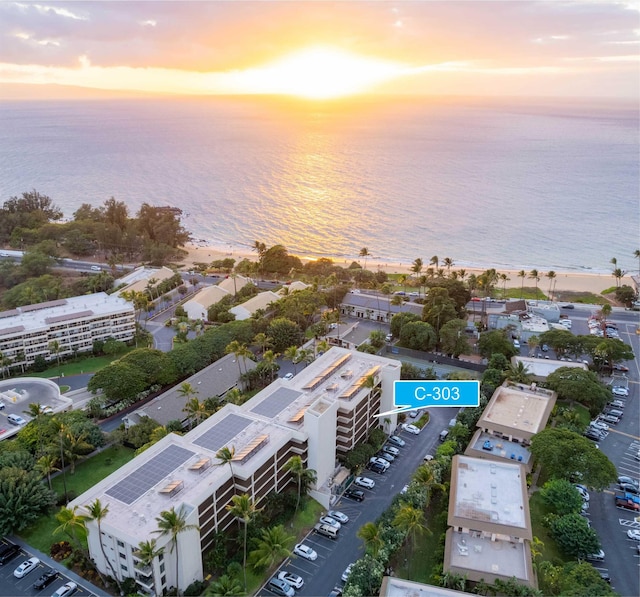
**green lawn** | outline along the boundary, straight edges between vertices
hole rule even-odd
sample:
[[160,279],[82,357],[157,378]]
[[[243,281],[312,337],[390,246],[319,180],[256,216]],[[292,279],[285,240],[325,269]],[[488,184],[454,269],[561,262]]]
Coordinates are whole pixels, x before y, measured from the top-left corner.
[[125,351],[116,355],[111,356],[89,357],[86,358],[78,357],[78,361],[63,363],[59,366],[55,365],[42,372],[28,372],[21,376],[45,378],[54,378],[62,375],[69,376],[85,373],[93,373],[105,367],[113,361],[118,359],[135,349],[135,347],[127,347]]
[[[118,446],[113,446],[77,465],[74,475],[66,474],[66,483],[68,491],[75,491],[77,496],[93,486],[134,457],[134,450]],[[61,536],[54,536],[53,531],[59,524],[54,517],[59,509],[53,508],[50,514],[42,516],[33,524],[17,534],[29,544],[48,555],[52,542],[65,539]],[[63,495],[63,475],[59,475],[52,480],[53,489],[59,495]]]
[[533,300],[547,300],[547,296],[542,291],[541,287],[538,287],[537,294],[535,287],[529,287],[525,286],[523,289],[516,287],[506,289],[506,293],[503,293],[502,288],[498,288],[493,292],[503,298],[507,298]]
[[543,518],[551,512],[546,506],[538,491],[531,496],[529,503],[532,526],[533,536],[538,538],[545,545],[542,549],[541,561],[549,561],[555,565],[561,565],[572,559],[563,555],[556,543],[549,534],[548,530],[543,524]]
[[591,420],[591,416],[589,410],[581,404],[575,403],[570,403],[566,401],[558,401],[557,404],[559,406],[577,412],[580,418],[580,421],[585,427],[588,426]]

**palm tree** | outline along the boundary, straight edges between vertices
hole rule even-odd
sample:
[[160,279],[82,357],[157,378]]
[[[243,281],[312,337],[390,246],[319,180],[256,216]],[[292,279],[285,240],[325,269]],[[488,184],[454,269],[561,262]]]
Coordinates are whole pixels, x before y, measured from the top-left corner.
[[121,584],[111,561],[107,556],[103,545],[102,536],[101,523],[107,517],[109,510],[108,504],[103,505],[97,497],[96,499],[84,508],[87,512],[86,520],[96,522],[98,533],[98,539],[103,557],[110,569],[112,576],[115,581],[121,596],[124,595]]
[[503,291],[502,295],[504,299],[506,296],[506,284],[510,279],[507,275],[506,273],[502,273],[498,275],[503,284]]
[[315,348],[317,352],[325,353],[329,348],[329,344],[326,340],[322,340],[318,342],[317,343],[315,347]]
[[537,269],[534,269],[529,272],[528,278],[535,280],[536,296],[536,301],[538,298],[538,283],[540,279],[540,275]]
[[454,264],[454,260],[449,257],[445,257],[443,260],[443,264],[446,268],[448,273],[450,272],[451,268]]
[[607,319],[610,315],[612,311],[612,308],[610,304],[607,303],[601,306],[600,313],[600,323],[605,337],[607,337],[607,333],[606,328]]
[[247,546],[247,526],[253,516],[259,511],[251,499],[246,493],[241,495],[236,495],[231,498],[231,504],[226,505],[226,508],[244,527],[243,558],[243,564],[244,586],[245,592],[247,587],[246,572]]
[[2,375],[3,379],[5,378],[5,374],[7,371],[12,361],[11,359],[0,352],[0,368],[2,371]]
[[538,336],[534,335],[528,339],[529,355],[535,354],[537,348],[540,344],[540,340]]
[[298,492],[294,516],[297,512],[302,494],[303,486],[306,490],[311,485],[316,482],[317,476],[315,472],[311,469],[306,468],[300,456],[291,456],[282,469],[286,472],[291,472],[297,482]]
[[291,361],[294,366],[294,375],[296,372],[296,366],[299,361],[299,351],[298,347],[294,346],[289,346],[283,353],[283,359]]
[[511,364],[505,373],[505,378],[511,381],[519,383],[527,384],[531,382],[531,373],[527,366],[523,362],[519,362],[515,365]]
[[639,262],[639,267],[638,272],[640,276],[640,249],[636,249],[634,252],[634,256]]
[[522,281],[521,284],[521,295],[520,297],[522,300],[523,296],[524,281],[527,276],[527,272],[526,274],[525,270],[520,270],[518,273],[518,277],[520,277]]
[[437,255],[435,255],[431,257],[430,261],[430,265],[431,265],[435,266],[436,270],[439,266],[439,259]]
[[277,358],[279,355],[271,350],[268,350],[263,353],[262,357],[262,361],[263,365],[269,372],[271,381],[273,381],[275,372],[279,369],[279,365],[277,363]]
[[153,539],[142,541],[138,544],[138,549],[133,554],[139,561],[139,567],[146,568],[151,568],[153,575],[153,581],[155,587],[155,572],[153,569],[153,564],[156,557],[158,557],[164,553],[164,547],[160,548],[157,547],[157,541],[154,537]]
[[196,426],[211,414],[204,403],[200,401],[195,397],[186,402],[183,410],[188,416],[190,423],[195,423]]
[[75,505],[73,508],[61,507],[60,511],[55,516],[56,520],[61,524],[53,530],[53,535],[63,534],[67,536],[76,547],[85,553],[87,552],[85,545],[86,545],[87,534],[86,523],[88,519],[87,516],[78,513],[79,506]]
[[269,337],[265,333],[259,332],[261,333],[256,334],[253,341],[256,346],[260,347],[260,351],[263,352],[272,345]]
[[229,403],[238,405],[242,404],[243,400],[243,395],[240,389],[236,388],[230,388],[225,395],[225,401]]
[[375,558],[380,550],[383,546],[384,542],[381,535],[379,526],[372,522],[367,522],[357,531],[357,536],[364,541],[366,552]]
[[397,512],[392,524],[397,528],[405,532],[410,540],[414,548],[415,546],[415,540],[419,534],[426,533],[431,534],[431,532],[426,526],[424,512],[408,504],[404,504]]
[[53,454],[45,454],[37,460],[35,467],[38,472],[47,477],[49,488],[52,491],[51,473],[61,470],[55,466],[57,461],[57,457]]
[[180,595],[179,572],[179,555],[180,551],[177,547],[178,539],[178,534],[192,530],[199,530],[198,526],[194,524],[186,524],[187,512],[181,508],[178,513],[173,506],[170,510],[161,512],[160,516],[156,517],[159,528],[151,533],[158,534],[162,537],[170,537],[171,545],[170,553],[176,552],[176,586],[177,594]]
[[364,258],[364,268],[366,271],[366,261],[369,256],[371,256],[371,254],[368,249],[367,247],[363,247],[359,252],[359,256]]
[[621,283],[621,280],[627,273],[628,272],[619,268],[615,268],[612,272],[612,274],[616,280],[616,287],[619,287]]
[[29,403],[27,410],[24,410],[23,413],[35,419],[39,417],[44,414],[44,409],[40,403]]
[[245,594],[240,581],[234,576],[230,576],[226,574],[221,576],[218,580],[212,582],[205,591],[204,595],[208,597],[239,597]]
[[[240,358],[249,358],[252,354],[246,345],[234,340],[226,346],[225,351],[226,355],[227,354],[233,353],[237,360],[240,374],[240,376],[242,375],[241,362]],[[245,374],[246,372],[246,364],[245,362]]]
[[183,382],[177,391],[179,395],[189,400],[196,397],[198,394],[198,390],[192,386],[189,382]]
[[404,274],[400,274],[398,277],[398,281],[403,287],[403,289],[406,293],[406,282],[408,278],[408,276]]
[[547,272],[546,276],[549,280],[549,296],[551,301],[553,301],[553,286],[556,280],[556,272],[552,270],[548,271],[550,272]]
[[262,530],[257,541],[256,549],[251,552],[249,558],[254,568],[258,570],[266,568],[270,569],[277,563],[291,554],[290,547],[295,538],[293,535],[288,535],[282,524],[277,526]]
[[416,258],[413,262],[413,264],[411,268],[411,271],[417,275],[415,276],[419,276],[422,270],[423,266],[423,260],[420,258]]
[[460,269],[458,272],[458,276],[460,279],[460,280],[464,281],[464,277],[465,278],[467,273],[465,269]]
[[235,450],[234,446],[229,447],[225,446],[216,451],[216,457],[220,462],[220,466],[224,466],[225,464],[229,464],[232,479],[233,481],[234,475],[232,466],[232,462],[235,455]]

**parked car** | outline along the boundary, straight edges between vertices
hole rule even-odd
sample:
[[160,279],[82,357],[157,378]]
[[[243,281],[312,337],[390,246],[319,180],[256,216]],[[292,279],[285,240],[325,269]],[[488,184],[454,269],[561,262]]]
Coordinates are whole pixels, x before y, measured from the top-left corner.
[[620,386],[616,386],[612,388],[612,394],[616,396],[628,397],[629,393],[628,389]]
[[58,576],[58,572],[54,568],[50,568],[50,569],[42,574],[34,583],[33,588],[37,590],[41,590],[45,588],[55,580]]
[[623,483],[619,483],[619,485],[620,489],[630,494],[640,495],[640,489],[639,487],[633,484]]
[[640,529],[629,529],[627,532],[627,537],[631,539],[636,541],[640,541]]
[[585,431],[583,435],[587,438],[593,441],[599,441],[604,439],[606,432],[600,431],[590,427]]
[[403,423],[401,426],[402,429],[407,432],[416,435],[420,434],[421,429],[416,426],[411,424]]
[[77,589],[77,584],[71,581],[66,583],[58,589],[53,593],[52,597],[68,597],[74,593]]
[[369,462],[373,464],[374,463],[379,464],[385,468],[386,469],[388,469],[390,465],[390,462],[384,458],[380,457],[372,457]]
[[598,552],[591,554],[586,555],[585,559],[592,561],[603,561],[605,557],[605,553],[601,548]]
[[288,571],[282,571],[277,574],[277,578],[286,582],[295,589],[299,589],[303,587],[305,581],[299,575],[292,573]]
[[541,350],[544,352],[548,352],[549,350],[549,348],[547,344],[543,344],[541,347]]
[[341,527],[341,523],[335,519],[327,515],[323,516],[321,516],[319,520],[321,523],[326,524],[335,528],[339,530]]
[[401,490],[401,492],[399,492],[403,495],[407,493],[409,489],[409,484],[405,484]]
[[393,463],[395,460],[395,456],[391,453],[381,450],[375,454],[375,457],[384,459],[385,460],[390,463]]
[[0,410],[4,410],[6,406],[5,403],[0,400]]
[[344,571],[341,576],[342,581],[345,582],[347,581],[352,569],[354,565],[354,563],[350,563]]
[[400,453],[399,449],[396,447],[385,444],[382,448],[382,451],[390,454],[394,456],[395,457],[397,457]]
[[389,333],[389,334],[386,335],[386,342],[391,342],[393,339],[393,335]]
[[609,426],[605,423],[604,422],[599,420],[600,419],[595,419],[597,420],[591,421],[589,426],[595,429],[597,429],[601,431],[607,431],[609,430]]
[[343,496],[348,499],[360,502],[364,501],[365,495],[362,490],[352,489],[348,489],[344,492]]
[[628,476],[618,476],[617,482],[620,484],[631,484],[637,487],[639,487],[640,486],[640,482],[639,481]]
[[15,414],[9,414],[7,417],[8,422],[14,425],[24,425],[26,424],[26,420],[20,416]]
[[387,469],[383,466],[377,463],[374,463],[368,462],[365,468],[368,470],[373,472],[377,474],[385,474]]
[[576,484],[574,484],[574,486],[578,491],[582,497],[583,501],[589,502],[590,501],[590,497],[589,493],[587,489],[584,485]]
[[566,304],[561,307],[564,309],[573,309],[576,307],[572,304]]
[[345,514],[339,511],[331,510],[328,512],[328,516],[338,521],[342,524],[345,524],[349,522],[349,517]]
[[20,546],[13,544],[8,544],[0,549],[0,564],[4,564],[14,558],[21,550]]
[[37,568],[40,563],[40,559],[33,557],[25,561],[20,564],[14,571],[13,575],[17,578],[22,578]]
[[374,480],[367,477],[358,476],[354,481],[355,484],[361,487],[363,487],[369,489],[373,489],[375,486],[375,482]]
[[295,555],[297,555],[303,558],[311,561],[315,561],[318,556],[316,552],[310,547],[305,544],[301,543],[302,544],[296,544],[293,551]]
[[399,447],[403,447],[407,444],[406,443],[403,439],[395,435],[393,435],[388,438],[388,443],[393,445],[394,446]]
[[626,366],[619,364],[614,364],[613,366],[613,370],[621,372],[629,372],[629,368]]
[[265,588],[271,592],[281,597],[294,597],[295,592],[292,586],[287,582],[279,578],[275,577],[270,579],[267,583]]

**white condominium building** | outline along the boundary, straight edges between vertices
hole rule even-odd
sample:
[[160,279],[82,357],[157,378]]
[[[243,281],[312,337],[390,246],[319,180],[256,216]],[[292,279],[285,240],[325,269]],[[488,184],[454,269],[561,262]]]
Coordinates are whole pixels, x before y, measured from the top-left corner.
[[[333,478],[338,468],[337,456],[365,438],[371,428],[386,425],[396,427],[395,414],[383,420],[373,415],[393,409],[393,382],[400,378],[400,361],[333,347],[291,380],[278,379],[242,406],[229,404],[184,436],[169,435],[72,502],[69,507],[86,506],[97,499],[109,507],[109,513],[101,523],[102,536],[98,536],[97,525],[89,523],[89,550],[99,569],[110,575],[113,568],[121,578],[134,577],[140,591],[150,595],[159,595],[172,586],[183,588],[203,577],[202,554],[212,544],[215,533],[235,523],[227,508],[234,495],[248,494],[257,506],[270,492],[280,492],[297,481],[283,467],[292,456],[300,456],[307,467],[316,471],[318,479],[310,494],[327,508],[335,498]],[[188,524],[197,525],[197,529],[178,534],[176,549],[171,549],[170,538],[157,533],[157,517],[171,508],[185,515]],[[165,552],[147,566],[135,555],[139,542],[155,539]],[[233,461],[223,465],[215,454],[225,446],[234,452]],[[100,541],[111,564],[104,561]]]
[[[134,338],[135,328],[134,306],[123,298],[101,292],[93,294],[74,297],[19,307],[9,311],[0,312],[0,353],[12,361],[11,367],[31,366],[38,355],[47,360],[92,350],[94,341],[110,338],[126,342]],[[57,342],[57,353],[52,346],[52,342]]]

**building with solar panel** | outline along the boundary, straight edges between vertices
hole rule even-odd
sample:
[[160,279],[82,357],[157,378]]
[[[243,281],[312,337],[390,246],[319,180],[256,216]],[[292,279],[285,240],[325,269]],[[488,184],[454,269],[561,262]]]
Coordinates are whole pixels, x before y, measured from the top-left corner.
[[[133,304],[120,297],[101,292],[92,294],[51,301],[24,306],[8,311],[0,312],[0,353],[12,360],[12,366],[20,367],[32,365],[38,356],[42,356],[45,360],[49,360],[92,350],[94,341],[110,338],[125,342],[133,339],[135,332],[135,314]],[[59,353],[53,356],[50,346],[54,340],[58,343]]]
[[[97,499],[109,507],[109,513],[101,523],[101,538],[94,523],[88,523],[90,553],[100,570],[110,575],[112,566],[122,578],[134,577],[140,591],[149,595],[159,595],[176,584],[176,554],[179,567],[178,580],[181,590],[203,577],[202,555],[213,543],[215,534],[236,522],[227,509],[234,495],[248,494],[258,507],[268,494],[296,488],[296,479],[283,467],[292,456],[300,456],[307,467],[317,472],[317,483],[309,493],[327,508],[335,501],[340,490],[333,482],[339,468],[337,457],[365,439],[372,428],[385,424],[396,427],[395,414],[384,421],[374,415],[393,409],[393,382],[400,378],[401,362],[337,347],[331,349],[290,380],[278,379],[240,407],[230,403],[183,437],[171,433],[68,505],[84,507]],[[188,524],[197,525],[198,529],[178,534],[176,550],[171,549],[170,538],[157,534],[157,516],[171,508],[184,513]],[[135,555],[139,542],[156,539],[159,547],[165,547],[164,553],[146,567]],[[233,461],[223,466],[215,454],[225,446],[234,451]],[[99,539],[112,565],[105,562]]]

